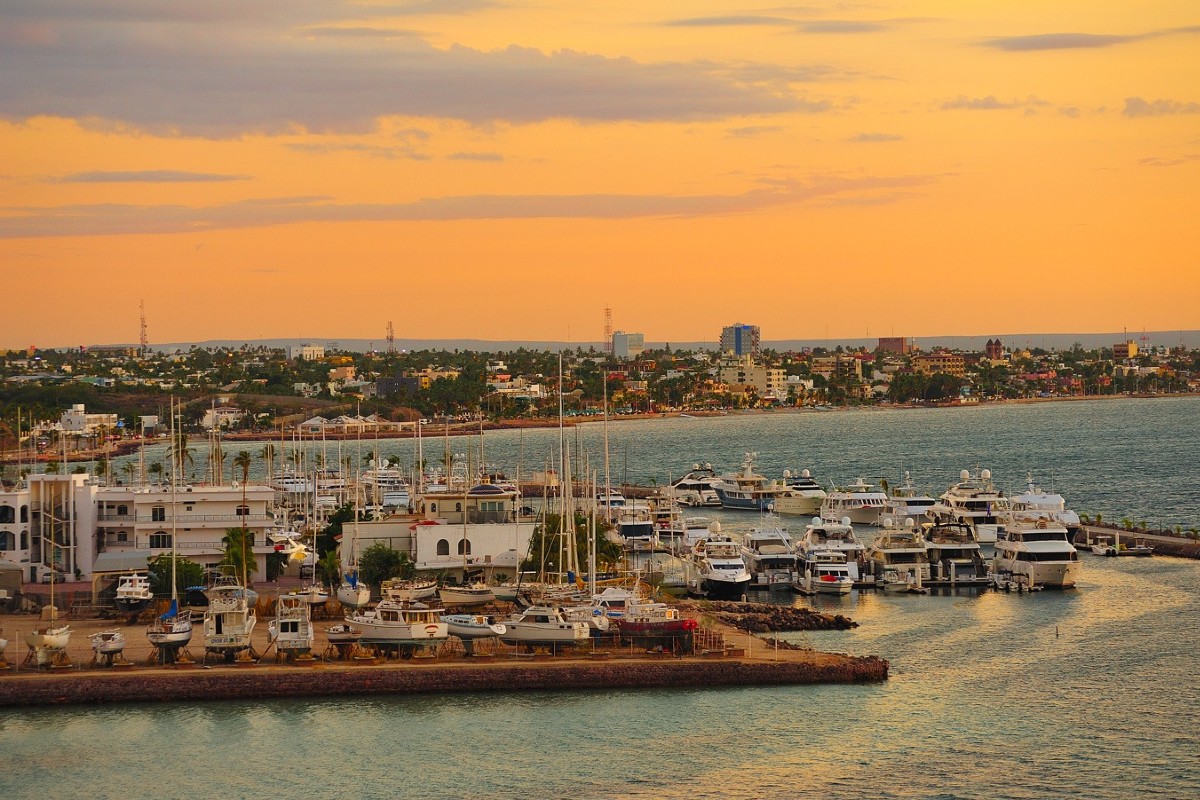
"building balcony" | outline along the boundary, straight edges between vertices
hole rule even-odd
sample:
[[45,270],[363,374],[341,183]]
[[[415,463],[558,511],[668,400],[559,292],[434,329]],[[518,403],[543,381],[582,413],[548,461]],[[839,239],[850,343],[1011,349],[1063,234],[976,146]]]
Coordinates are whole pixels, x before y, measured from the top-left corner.
[[208,522],[229,523],[264,523],[273,521],[273,516],[268,514],[251,514],[247,515],[227,514],[190,514],[157,516],[150,514],[125,515],[103,512],[98,515],[98,522],[126,523],[156,523],[171,524],[173,520],[176,525],[185,527]]

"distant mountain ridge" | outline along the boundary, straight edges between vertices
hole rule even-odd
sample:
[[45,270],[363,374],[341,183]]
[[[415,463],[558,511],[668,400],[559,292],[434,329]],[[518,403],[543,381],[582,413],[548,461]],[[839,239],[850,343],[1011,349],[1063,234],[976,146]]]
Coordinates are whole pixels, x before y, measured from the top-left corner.
[[[1042,348],[1048,350],[1070,349],[1077,341],[1084,349],[1097,349],[1128,340],[1151,346],[1200,348],[1200,331],[1150,331],[1142,333],[1035,333],[964,336],[951,335],[908,338],[925,351],[937,346],[981,353],[987,340],[999,338],[1007,348]],[[601,341],[566,342],[546,340],[395,339],[396,350],[464,350],[482,352],[505,352],[521,348],[552,351],[594,348],[598,351],[604,349]],[[202,341],[152,344],[152,349],[169,352],[194,346],[207,348],[253,346],[284,348],[309,343],[353,351],[383,350],[387,347],[384,339],[272,338],[268,339],[218,339]],[[847,339],[803,339],[763,340],[763,347],[783,351],[817,347],[854,349],[863,346],[872,350],[878,345],[878,338],[851,338]],[[695,350],[715,350],[718,342],[714,341],[646,341],[646,349],[659,349],[668,344],[674,349]],[[117,344],[92,346],[137,346]]]

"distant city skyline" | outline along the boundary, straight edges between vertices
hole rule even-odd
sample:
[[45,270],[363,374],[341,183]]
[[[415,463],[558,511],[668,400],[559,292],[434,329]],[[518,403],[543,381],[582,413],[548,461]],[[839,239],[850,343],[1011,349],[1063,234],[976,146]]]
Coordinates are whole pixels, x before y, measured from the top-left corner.
[[750,320],[768,340],[1007,335],[1003,332],[1198,328],[1200,231],[1194,209],[1200,177],[1200,13],[1192,4],[1154,0],[1139,4],[884,1],[868,5],[826,1],[769,8],[747,1],[541,4],[457,2],[211,4],[65,1],[6,8],[0,53],[0,255],[7,303],[0,317],[0,348],[138,340],[139,303],[144,300],[151,342],[339,335],[380,340],[389,321],[401,338],[603,342],[606,330],[640,331],[653,340],[710,341],[732,320]]

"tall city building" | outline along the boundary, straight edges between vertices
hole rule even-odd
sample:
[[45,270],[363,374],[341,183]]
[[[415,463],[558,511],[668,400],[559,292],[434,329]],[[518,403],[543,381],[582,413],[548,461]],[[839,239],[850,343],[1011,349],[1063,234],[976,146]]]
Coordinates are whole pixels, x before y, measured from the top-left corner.
[[644,333],[628,333],[617,331],[612,334],[611,349],[614,357],[624,360],[637,359],[644,351]]
[[739,323],[723,328],[720,339],[720,352],[730,352],[739,356],[746,355],[759,356],[761,349],[760,327]]

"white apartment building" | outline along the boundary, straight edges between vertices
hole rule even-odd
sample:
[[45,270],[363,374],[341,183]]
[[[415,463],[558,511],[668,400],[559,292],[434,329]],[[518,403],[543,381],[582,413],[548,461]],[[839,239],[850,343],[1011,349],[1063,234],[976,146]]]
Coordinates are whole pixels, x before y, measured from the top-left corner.
[[314,361],[323,359],[325,356],[325,349],[323,345],[306,344],[291,346],[288,352],[292,360],[305,360]]
[[275,550],[265,538],[272,523],[273,489],[261,486],[213,486],[180,486],[173,501],[170,486],[102,486],[85,474],[51,475],[33,474],[20,488],[0,493],[0,558],[21,566],[24,581],[41,582],[53,567],[66,579],[90,579],[94,571],[102,570],[105,553],[150,557],[170,552],[173,535],[180,556],[205,566],[216,566],[223,557],[222,539],[230,528],[246,527],[251,538],[259,577],[266,576],[266,556]]
[[115,413],[86,413],[85,404],[75,404],[68,410],[63,412],[60,419],[60,428],[63,432],[70,433],[91,434],[95,433],[102,427],[113,433],[117,429],[118,417]]
[[787,376],[785,370],[756,365],[752,356],[746,356],[721,358],[717,372],[717,378],[719,382],[730,385],[746,385],[753,386],[760,397],[784,398],[787,394]]
[[612,336],[612,352],[614,357],[624,360],[637,359],[644,351],[644,333],[626,333],[622,331],[615,331]]

